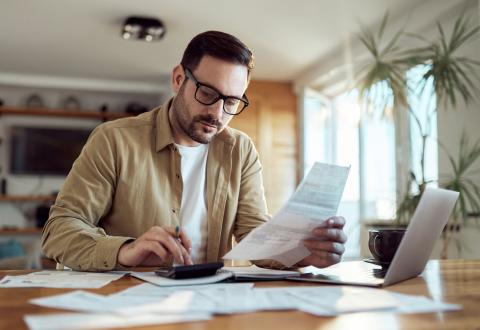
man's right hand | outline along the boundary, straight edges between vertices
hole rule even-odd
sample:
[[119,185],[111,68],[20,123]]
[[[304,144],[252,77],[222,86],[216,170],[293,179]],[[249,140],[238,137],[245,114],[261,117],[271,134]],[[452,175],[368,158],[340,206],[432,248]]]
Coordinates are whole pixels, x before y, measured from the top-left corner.
[[160,266],[169,265],[174,261],[179,264],[191,265],[193,263],[190,256],[191,243],[186,234],[181,229],[179,233],[179,239],[175,238],[176,234],[174,229],[167,227],[154,226],[134,241],[126,244],[122,245],[119,251],[117,259],[120,264],[127,267],[134,266]]

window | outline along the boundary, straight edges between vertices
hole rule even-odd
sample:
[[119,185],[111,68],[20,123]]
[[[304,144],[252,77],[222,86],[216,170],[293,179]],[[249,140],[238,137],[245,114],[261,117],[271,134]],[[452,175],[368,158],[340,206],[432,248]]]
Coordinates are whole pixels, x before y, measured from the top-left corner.
[[396,194],[395,171],[395,131],[393,117],[380,115],[380,105],[374,105],[366,112],[358,102],[358,92],[354,90],[337,96],[329,103],[317,95],[306,94],[304,100],[304,137],[305,141],[303,146],[305,173],[314,161],[330,162],[335,164],[351,166],[349,176],[338,212],[348,220],[345,228],[348,238],[346,248],[345,259],[357,259],[360,255],[360,219],[393,218],[395,211]]
[[334,143],[334,139],[332,135],[334,130],[332,115],[332,109],[329,101],[321,95],[313,91],[307,90],[304,95],[303,102],[303,111],[305,120],[303,122],[303,139],[304,143],[303,162],[303,173],[306,174],[316,161],[330,163],[335,159],[333,152],[335,150]]
[[[360,257],[360,221],[370,221],[389,220],[395,218],[397,195],[402,187],[398,187],[397,180],[406,181],[397,175],[404,169],[397,169],[398,164],[406,162],[408,168],[408,163],[419,181],[422,176],[421,160],[422,148],[422,136],[426,135],[425,154],[425,181],[438,181],[438,159],[437,135],[436,102],[433,84],[430,80],[423,87],[418,84],[419,80],[428,69],[428,66],[418,66],[407,71],[407,81],[410,87],[408,98],[411,110],[410,115],[400,116],[395,115],[392,110],[393,100],[387,85],[383,83],[377,83],[372,94],[380,96],[381,102],[373,100],[368,106],[360,104],[357,90],[343,93],[330,100],[317,92],[305,92],[303,99],[303,146],[302,151],[305,174],[315,161],[327,162],[342,165],[352,165],[338,212],[348,220],[345,230],[349,238],[346,247],[345,259],[351,259]],[[398,138],[399,127],[404,125],[407,120],[409,125],[408,138]],[[396,159],[400,149],[409,147],[409,162],[402,159]]]
[[[427,81],[423,81],[424,85],[418,82],[422,82],[422,77],[429,69],[429,65],[420,65],[410,69],[407,73],[407,79],[409,86],[408,100],[410,107],[409,119],[410,135],[410,150],[411,168],[416,178],[417,182],[424,180],[432,185],[437,185],[438,177],[438,154],[437,131],[436,97],[432,80]],[[424,157],[423,174],[422,171],[422,149],[424,152]],[[423,136],[425,136],[425,146],[423,149]],[[418,187],[414,186],[410,188],[414,190]],[[413,194],[418,191],[412,191]]]

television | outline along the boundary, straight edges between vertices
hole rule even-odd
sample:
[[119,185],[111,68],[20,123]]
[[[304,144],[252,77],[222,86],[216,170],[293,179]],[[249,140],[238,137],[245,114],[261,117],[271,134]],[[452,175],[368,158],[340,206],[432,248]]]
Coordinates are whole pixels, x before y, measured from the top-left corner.
[[14,126],[10,128],[10,157],[9,168],[11,174],[24,175],[41,175],[64,176],[68,174],[75,160],[79,155],[90,134],[93,129],[77,128],[51,128],[29,127],[20,127]]

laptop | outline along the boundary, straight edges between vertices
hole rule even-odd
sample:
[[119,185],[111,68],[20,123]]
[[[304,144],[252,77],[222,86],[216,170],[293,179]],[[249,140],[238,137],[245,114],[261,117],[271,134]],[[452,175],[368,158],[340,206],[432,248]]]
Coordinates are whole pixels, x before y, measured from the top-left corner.
[[336,265],[321,270],[314,267],[308,267],[304,270],[308,272],[310,268],[314,268],[313,273],[302,273],[301,275],[289,277],[287,280],[355,285],[378,287],[386,286],[418,276],[424,269],[432,252],[435,243],[439,237],[451,214],[459,194],[458,192],[442,189],[428,188],[424,192],[397,250],[387,270],[380,269],[376,266],[360,261],[342,262]]

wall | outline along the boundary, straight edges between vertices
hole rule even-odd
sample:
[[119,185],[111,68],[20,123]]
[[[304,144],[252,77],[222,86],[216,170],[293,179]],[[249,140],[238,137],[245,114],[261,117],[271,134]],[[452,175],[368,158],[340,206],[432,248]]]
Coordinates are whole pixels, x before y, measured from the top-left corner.
[[[440,106],[438,114],[438,138],[445,147],[448,153],[456,159],[458,156],[459,144],[463,131],[467,134],[471,146],[475,142],[480,141],[480,98],[476,90],[475,99],[467,105],[460,102],[455,108]],[[476,259],[480,258],[480,226],[478,226],[479,220],[471,218],[469,223],[460,233],[455,235],[454,241],[449,246],[448,258],[456,258]],[[480,60],[480,38],[476,38],[478,39],[464,48],[459,52],[458,56],[465,56],[475,60]],[[452,172],[447,153],[440,149],[439,152],[439,169],[440,179],[446,179]],[[480,20],[479,2],[469,2],[471,4],[468,11],[471,15],[474,23],[479,24]],[[480,159],[478,159],[472,168],[474,171],[470,171],[469,178],[480,185]],[[445,19],[441,22],[450,28],[453,23],[451,19]],[[439,255],[440,248],[438,246],[436,250],[436,255]],[[477,73],[480,77],[480,68]],[[476,85],[480,87],[478,80]]]
[[292,194],[296,187],[299,178],[298,145],[297,99],[290,83],[259,81],[252,81],[247,91],[247,95],[251,104],[242,114],[232,120],[230,126],[242,130],[252,138],[259,153],[263,168],[263,175],[267,201],[270,213],[274,214]]

